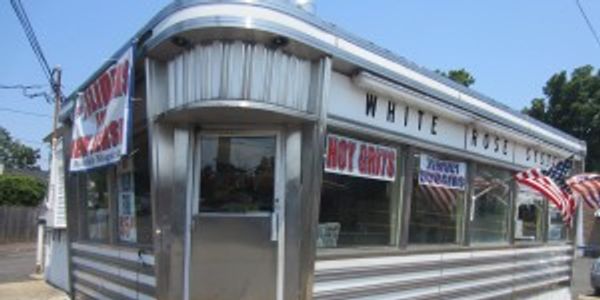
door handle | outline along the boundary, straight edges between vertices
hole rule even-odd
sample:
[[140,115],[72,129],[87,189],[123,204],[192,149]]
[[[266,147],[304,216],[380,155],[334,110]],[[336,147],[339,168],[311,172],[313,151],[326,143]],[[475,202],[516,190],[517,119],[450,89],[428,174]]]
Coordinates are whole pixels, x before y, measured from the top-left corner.
[[279,221],[280,207],[279,200],[277,197],[274,201],[273,211],[271,215],[271,241],[278,241],[279,229]]
[[279,213],[276,211],[274,211],[271,215],[271,241],[276,242],[274,241],[278,241],[279,225]]

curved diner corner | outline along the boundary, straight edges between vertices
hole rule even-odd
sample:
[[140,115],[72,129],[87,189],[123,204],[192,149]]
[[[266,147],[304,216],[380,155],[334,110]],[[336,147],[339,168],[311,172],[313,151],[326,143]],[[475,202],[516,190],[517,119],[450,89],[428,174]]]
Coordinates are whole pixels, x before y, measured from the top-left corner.
[[[154,247],[156,259],[157,299],[306,299],[311,297],[311,279],[314,251],[314,240],[304,238],[313,235],[311,224],[316,223],[315,202],[320,186],[321,158],[318,154],[323,146],[324,111],[322,105],[331,71],[331,59],[326,53],[300,42],[288,33],[285,19],[276,26],[265,21],[275,15],[284,15],[275,8],[288,9],[287,4],[272,2],[270,7],[257,3],[233,1],[222,3],[177,3],[151,28],[152,36],[145,44],[145,66],[150,139],[153,153],[156,225],[160,232],[156,237]],[[233,186],[251,180],[254,187],[236,186],[236,196],[244,192],[249,201],[259,200],[265,177],[271,178],[269,203],[233,211],[228,207],[217,205],[219,194],[210,194],[211,184],[219,185],[223,181]],[[226,168],[244,168],[257,159],[258,152],[262,156],[260,164],[248,169],[246,175],[232,174]],[[265,175],[257,174],[270,165],[264,160],[273,161],[272,172]],[[244,157],[244,163],[237,161],[240,155]],[[210,159],[212,148],[217,153]],[[221,186],[223,193],[229,188]]]

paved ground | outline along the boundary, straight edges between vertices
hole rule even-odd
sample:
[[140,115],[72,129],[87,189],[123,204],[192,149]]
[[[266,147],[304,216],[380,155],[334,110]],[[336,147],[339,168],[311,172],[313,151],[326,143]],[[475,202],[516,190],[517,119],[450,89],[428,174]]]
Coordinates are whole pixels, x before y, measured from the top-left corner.
[[45,283],[40,276],[30,276],[35,270],[35,244],[27,243],[29,244],[20,244],[0,245],[0,300],[63,300],[68,298],[63,292],[52,287]]
[[586,299],[600,299],[600,297],[593,297],[593,290],[590,284],[589,275],[590,277],[590,270],[593,263],[595,259],[589,258],[577,258],[574,264],[573,278],[573,282],[572,289],[573,299],[578,299],[582,300]]
[[28,281],[5,283],[0,285],[0,299],[21,300],[68,300],[68,297],[63,292],[52,287],[47,284],[42,280],[28,280]]
[[21,243],[19,244],[0,245],[0,283],[16,282],[29,280],[29,275],[35,272],[35,257],[36,253],[35,244],[31,243]]

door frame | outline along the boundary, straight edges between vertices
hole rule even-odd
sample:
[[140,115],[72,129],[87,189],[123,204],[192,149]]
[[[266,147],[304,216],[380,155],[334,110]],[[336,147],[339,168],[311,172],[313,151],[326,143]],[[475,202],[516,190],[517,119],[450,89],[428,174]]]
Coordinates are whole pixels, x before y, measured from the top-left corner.
[[284,129],[279,126],[260,127],[258,126],[244,126],[244,128],[236,128],[220,126],[206,126],[206,127],[190,130],[190,144],[188,156],[192,161],[192,165],[188,170],[188,186],[187,190],[185,243],[184,268],[184,299],[189,300],[190,286],[190,265],[192,261],[191,255],[192,251],[192,231],[196,230],[193,226],[193,217],[199,214],[200,176],[201,167],[199,165],[202,156],[200,144],[203,137],[233,136],[238,137],[254,137],[275,136],[275,144],[274,197],[273,201],[277,200],[279,206],[274,205],[274,211],[277,210],[277,241],[275,241],[277,249],[276,274],[275,278],[276,284],[275,299],[280,300],[284,300],[285,253],[285,173],[285,150]]

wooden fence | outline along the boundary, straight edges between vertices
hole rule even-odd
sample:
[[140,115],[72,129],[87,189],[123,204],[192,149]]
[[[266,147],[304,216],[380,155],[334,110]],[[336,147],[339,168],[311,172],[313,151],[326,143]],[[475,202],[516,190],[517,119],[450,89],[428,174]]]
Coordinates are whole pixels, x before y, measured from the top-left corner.
[[17,242],[26,242],[35,241],[37,237],[37,229],[38,207],[0,206],[0,244],[3,244]]

